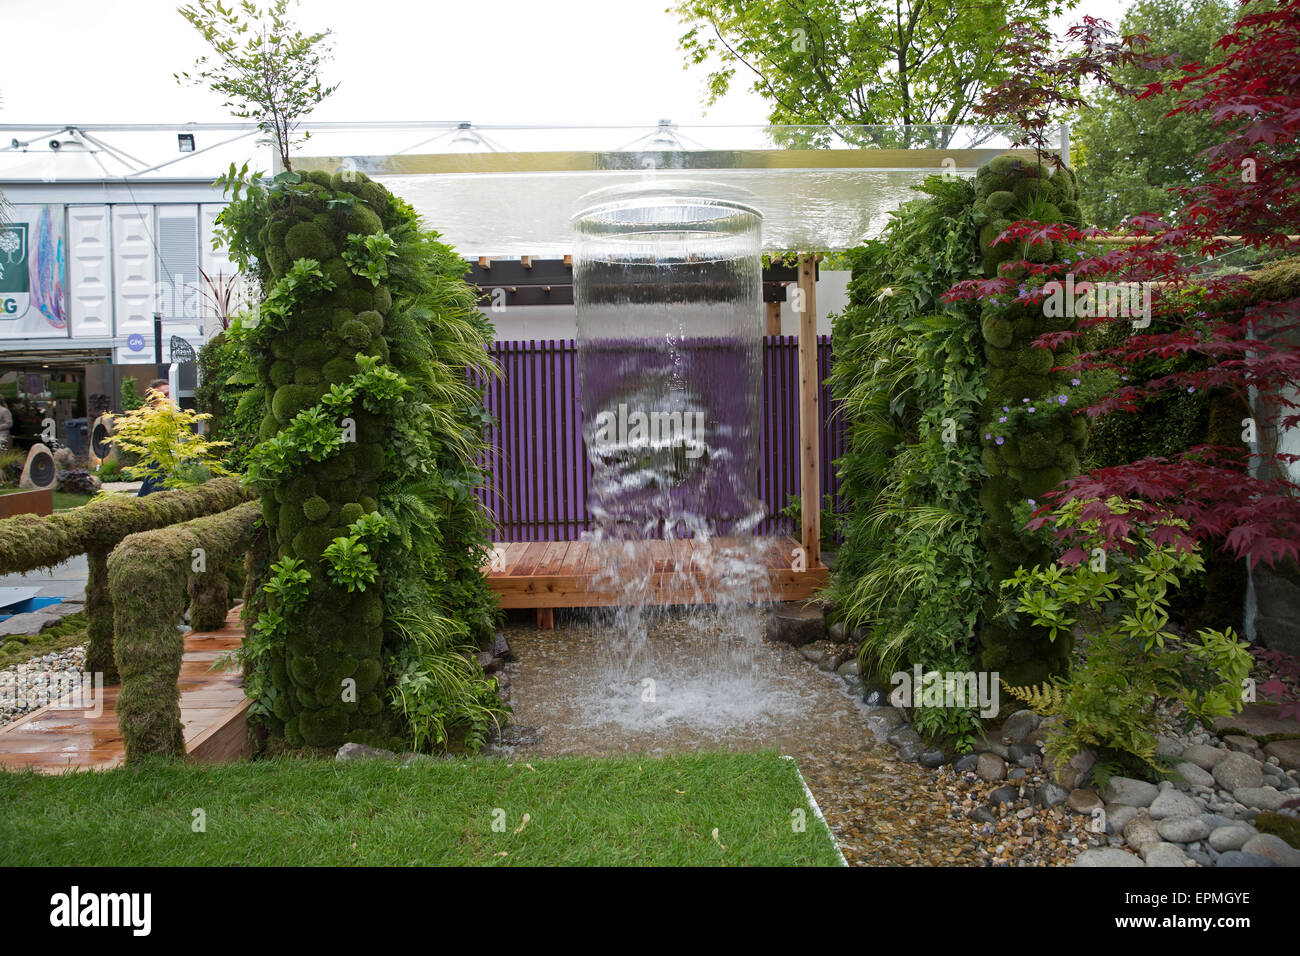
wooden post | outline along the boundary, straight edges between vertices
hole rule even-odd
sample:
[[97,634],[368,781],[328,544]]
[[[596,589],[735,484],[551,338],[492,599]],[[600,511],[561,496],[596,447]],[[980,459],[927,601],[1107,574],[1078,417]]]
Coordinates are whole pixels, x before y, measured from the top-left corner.
[[809,570],[820,565],[820,427],[820,384],[817,359],[818,347],[816,325],[816,271],[817,257],[811,254],[800,254],[798,262],[798,296],[795,304],[799,322],[798,333],[800,434],[801,440],[801,544],[805,551]]
[[781,303],[778,301],[771,301],[766,303],[766,335],[771,336],[777,336],[781,334]]

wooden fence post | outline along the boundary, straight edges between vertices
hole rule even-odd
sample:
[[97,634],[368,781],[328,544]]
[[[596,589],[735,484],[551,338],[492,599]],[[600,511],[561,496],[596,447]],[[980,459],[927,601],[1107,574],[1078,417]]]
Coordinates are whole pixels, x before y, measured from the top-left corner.
[[798,335],[801,466],[801,543],[806,553],[807,567],[811,569],[820,565],[820,512],[821,508],[820,451],[821,418],[820,413],[820,384],[817,359],[818,347],[816,324],[816,273],[818,257],[810,253],[800,253],[798,263],[798,307],[799,326]]

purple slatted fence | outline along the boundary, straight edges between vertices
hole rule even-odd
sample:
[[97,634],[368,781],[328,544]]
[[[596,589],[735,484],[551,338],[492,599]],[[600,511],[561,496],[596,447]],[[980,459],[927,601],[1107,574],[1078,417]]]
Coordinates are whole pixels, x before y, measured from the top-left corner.
[[[581,431],[581,415],[577,383],[576,343],[572,340],[496,341],[491,350],[504,375],[486,382],[485,405],[498,424],[488,433],[489,453],[484,464],[491,478],[478,496],[495,524],[494,540],[504,542],[577,540],[591,525],[585,506],[591,475]],[[765,338],[759,456],[758,493],[769,514],[755,532],[766,535],[796,532],[791,522],[777,513],[799,489],[798,346],[795,336],[769,336]],[[829,386],[821,385],[822,432],[821,447],[821,491],[838,501],[838,482],[831,462],[844,453],[844,423],[832,406]],[[818,367],[821,380],[827,377],[831,360],[830,338],[824,335],[818,341]]]

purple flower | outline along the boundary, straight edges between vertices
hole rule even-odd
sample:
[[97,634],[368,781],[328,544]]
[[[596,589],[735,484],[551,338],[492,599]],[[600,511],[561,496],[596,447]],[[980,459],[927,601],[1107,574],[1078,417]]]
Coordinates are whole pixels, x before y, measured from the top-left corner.
[[1072,379],[1070,383],[1073,386],[1079,386],[1080,384],[1080,380],[1076,378],[1077,379]]
[[1189,394],[1194,392],[1196,388],[1192,387],[1188,387],[1187,391]]
[[1021,403],[1028,404],[1030,400],[1027,398],[1023,398]]
[[1030,413],[1034,413],[1036,412],[1036,408],[1032,406],[1028,408],[1028,412]]
[[1059,395],[1057,398],[1060,405],[1066,405],[1068,401],[1068,397],[1064,395]]
[[986,433],[984,437],[986,441],[987,440],[990,440],[992,436],[991,437],[991,433]]
[[1031,498],[1032,499],[1027,499],[1027,503],[1032,507],[1037,507],[1036,502],[1035,500]]
[[1007,420],[1007,416],[1001,416],[999,419],[999,423],[1006,423],[1008,419]]
[[995,439],[997,445],[1002,445],[1004,442],[1004,438],[1000,436]]
[[1003,412],[1009,412],[1009,408],[1007,406],[1003,406],[1002,409]]

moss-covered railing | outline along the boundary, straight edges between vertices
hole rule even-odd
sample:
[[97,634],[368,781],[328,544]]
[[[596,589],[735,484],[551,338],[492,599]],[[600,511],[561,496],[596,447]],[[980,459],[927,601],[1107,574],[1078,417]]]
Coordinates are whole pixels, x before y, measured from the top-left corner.
[[115,655],[122,686],[116,707],[128,762],[144,754],[184,756],[185,746],[180,717],[178,681],[185,639],[177,624],[188,603],[191,608],[191,623],[195,630],[215,630],[222,625],[228,610],[227,567],[251,547],[262,506],[255,501],[186,522],[126,536],[107,558],[108,587],[115,610]]
[[228,510],[255,497],[255,493],[233,478],[218,478],[196,487],[155,493],[142,498],[116,496],[48,516],[22,515],[0,520],[0,574],[21,573],[53,567],[85,553],[87,559],[86,611],[88,640],[85,669],[92,673],[102,673],[106,683],[116,683],[119,678],[114,658],[114,609],[109,597],[106,561],[111,551],[128,535],[155,529]]

